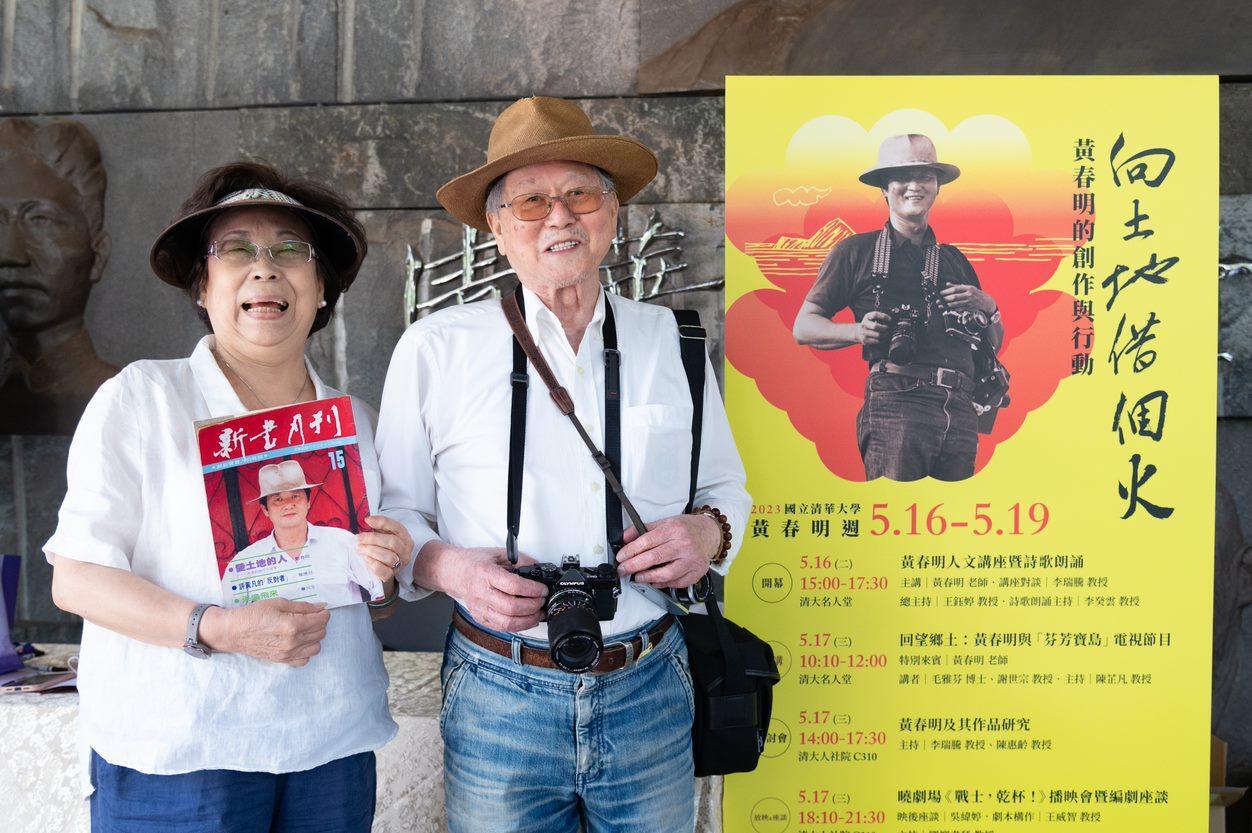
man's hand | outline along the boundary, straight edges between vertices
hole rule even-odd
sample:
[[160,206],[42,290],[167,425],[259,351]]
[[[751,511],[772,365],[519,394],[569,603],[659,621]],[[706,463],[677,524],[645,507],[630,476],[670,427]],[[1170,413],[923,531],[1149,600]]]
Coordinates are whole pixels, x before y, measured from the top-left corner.
[[675,588],[691,586],[709,570],[709,560],[721,547],[722,537],[720,526],[708,515],[678,515],[649,524],[648,531],[640,535],[633,525],[625,531],[623,538],[626,544],[618,554],[619,574],[623,576],[633,575],[634,581],[660,588]]
[[996,310],[997,304],[989,294],[972,285],[959,284],[947,286],[940,291],[940,295],[947,307],[955,310],[968,309],[981,311],[989,316]]
[[320,642],[325,636],[330,614],[325,605],[274,598],[227,610],[216,607],[208,608],[201,622],[201,638],[211,650],[245,654],[262,660],[302,667],[320,651]]
[[369,570],[385,583],[393,579],[412,559],[413,541],[406,527],[401,523],[385,516],[371,515],[365,519],[373,531],[363,531],[357,535],[357,549]]
[[[506,552],[503,548],[448,548],[441,553],[441,560],[454,574],[450,581],[441,582],[449,593],[461,599],[476,622],[488,628],[506,632],[517,632],[533,627],[541,621],[543,604],[548,590],[542,583],[522,578],[510,570]],[[530,557],[519,554],[518,565],[534,563]]]
[[891,320],[890,314],[879,311],[869,311],[857,325],[857,340],[862,344],[871,346],[880,344],[888,331]]

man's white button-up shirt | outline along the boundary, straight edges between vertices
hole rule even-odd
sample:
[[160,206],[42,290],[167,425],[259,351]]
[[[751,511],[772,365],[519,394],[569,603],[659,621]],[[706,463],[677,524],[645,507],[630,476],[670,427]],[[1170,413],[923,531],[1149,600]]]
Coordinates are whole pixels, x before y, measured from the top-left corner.
[[[383,481],[382,512],[407,524],[417,551],[435,537],[457,547],[504,547],[505,538],[513,340],[499,301],[485,301],[439,311],[412,325],[399,341],[387,374],[376,441]],[[693,407],[680,355],[677,325],[670,309],[602,294],[577,351],[572,349],[558,318],[529,290],[523,290],[527,325],[558,380],[571,394],[578,417],[597,446],[603,450],[604,368],[602,327],[606,297],[612,302],[621,357],[621,473],[624,490],[646,523],[682,513],[688,497]],[[539,561],[559,562],[564,555],[578,555],[584,567],[608,561],[604,477],[568,418],[558,411],[539,375],[530,369],[519,551]],[[706,358],[700,474],[695,503],[715,506],[729,518],[735,536],[731,556],[718,569],[724,573],[739,545],[750,510],[743,466],[735,448],[710,361]],[[665,611],[628,587],[622,591],[615,619],[601,624],[605,636],[634,631]],[[522,634],[546,642],[546,623]]]

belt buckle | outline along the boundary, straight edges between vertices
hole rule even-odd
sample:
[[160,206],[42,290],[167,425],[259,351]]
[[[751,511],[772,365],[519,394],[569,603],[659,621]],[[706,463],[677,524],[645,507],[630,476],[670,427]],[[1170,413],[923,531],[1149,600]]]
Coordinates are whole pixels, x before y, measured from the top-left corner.
[[[958,389],[960,381],[959,376],[959,372],[948,368],[938,367],[936,370],[935,385],[946,388],[950,390],[954,390]],[[949,374],[955,377],[955,381],[951,384],[944,382],[944,373]]]
[[640,657],[634,657],[634,651],[633,640],[609,643],[605,645],[606,649],[621,646],[625,653],[626,659],[622,667],[623,669],[631,667],[647,651],[641,652]]

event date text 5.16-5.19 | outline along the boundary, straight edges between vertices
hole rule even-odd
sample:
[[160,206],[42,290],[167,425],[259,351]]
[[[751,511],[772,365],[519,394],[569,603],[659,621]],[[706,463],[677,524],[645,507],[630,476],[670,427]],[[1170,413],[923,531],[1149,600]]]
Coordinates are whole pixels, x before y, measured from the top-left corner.
[[975,503],[972,512],[946,510],[943,502],[926,508],[912,502],[901,511],[886,503],[874,503],[871,508],[869,532],[870,536],[897,535],[917,536],[922,535],[938,536],[957,531],[967,531],[975,536],[996,535],[1036,535],[1044,531],[1050,522],[1050,510],[1044,502],[1026,503],[1018,502],[1006,507],[997,507],[990,503]]

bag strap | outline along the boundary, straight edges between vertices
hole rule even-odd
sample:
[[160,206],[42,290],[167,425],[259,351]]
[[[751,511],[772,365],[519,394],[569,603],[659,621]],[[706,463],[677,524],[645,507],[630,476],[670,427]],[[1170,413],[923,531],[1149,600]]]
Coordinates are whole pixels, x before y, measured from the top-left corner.
[[732,694],[748,693],[754,688],[747,677],[743,655],[734,641],[726,620],[722,613],[714,591],[711,586],[709,596],[705,604],[707,613],[716,633],[724,664],[725,673],[723,683],[725,693]]
[[[688,500],[684,513],[689,513],[693,507],[697,488],[702,434],[704,389],[706,383],[705,346],[707,334],[701,324],[698,311],[673,309],[678,328],[680,353],[693,406],[691,431],[692,447]],[[721,612],[715,591],[711,588],[706,604],[707,613],[715,631],[724,663],[724,692],[728,694],[750,693],[753,688],[747,679],[746,669],[742,654],[734,641],[726,620]]]
[[529,379],[527,369],[527,356],[515,338],[513,344],[513,365],[510,379],[512,392],[511,399],[509,458],[508,465],[507,522],[506,552],[511,564],[517,564],[517,538],[519,534],[522,490],[522,479],[524,467],[527,399]]
[[699,463],[701,449],[705,379],[705,350],[706,332],[701,324],[698,311],[673,309],[673,313],[678,327],[680,353],[693,406],[691,429],[692,444],[688,498],[683,514],[692,512],[698,483]]
[[[606,296],[605,303],[605,317],[602,329],[602,339],[604,346],[605,376],[604,407],[604,431],[605,453],[612,467],[613,475],[621,482],[621,443],[620,352],[618,348],[615,321],[612,306]],[[622,505],[613,489],[605,489],[606,536],[610,550],[615,555],[624,546],[623,537]]]
[[[641,533],[648,529],[625,494],[612,462],[596,446],[575,414],[574,402],[566,389],[560,385],[546,360],[540,352],[526,326],[520,284],[516,291],[502,300],[503,311],[514,336],[514,377],[526,373],[524,360],[528,359],[548,388],[552,399],[562,413],[570,419],[575,429],[604,475],[606,483],[626,512],[631,521]],[[514,429],[511,434],[508,512],[509,535],[506,547],[511,563],[516,563],[516,538],[520,524],[520,511],[523,450],[514,449],[515,445],[524,443],[524,434]],[[514,382],[514,405],[513,416],[516,423],[518,412],[518,384]],[[610,549],[610,563],[616,568],[616,552]],[[525,423],[524,395],[520,422]],[[519,349],[522,369],[518,371]]]

